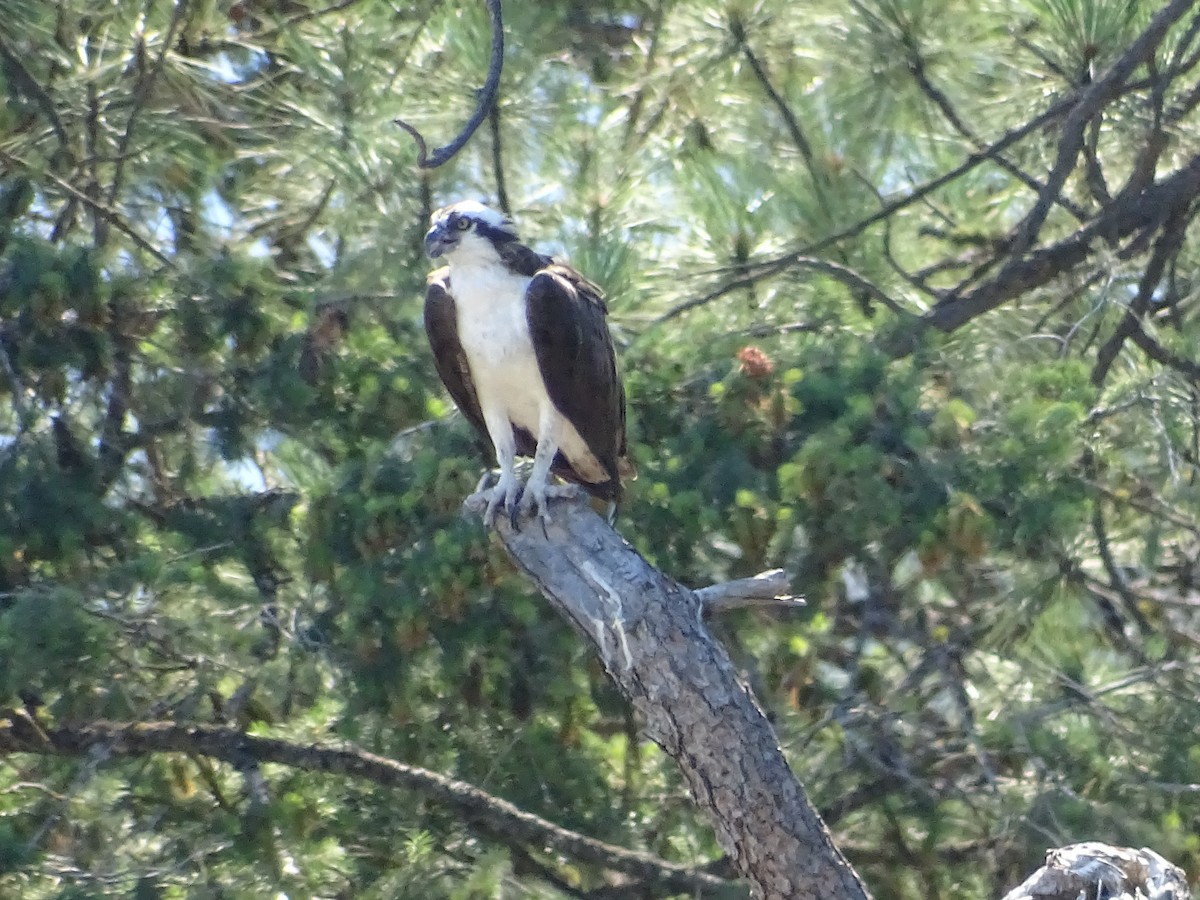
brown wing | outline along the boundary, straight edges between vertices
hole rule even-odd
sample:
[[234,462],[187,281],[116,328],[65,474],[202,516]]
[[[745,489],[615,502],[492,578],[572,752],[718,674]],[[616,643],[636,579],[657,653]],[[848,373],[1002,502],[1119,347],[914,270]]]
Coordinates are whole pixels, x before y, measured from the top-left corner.
[[625,394],[617,373],[614,349],[606,322],[606,309],[601,290],[569,266],[553,263],[535,274],[527,290],[527,318],[538,364],[550,398],[558,410],[569,420],[611,478],[599,484],[584,481],[560,452],[552,469],[563,478],[582,484],[589,492],[604,499],[617,500],[620,492],[621,459],[626,453],[625,414]]
[[482,437],[490,443],[476,391],[470,372],[468,361],[458,336],[455,302],[449,291],[449,268],[442,268],[429,275],[424,311],[425,329],[432,349],[436,370],[459,409]]

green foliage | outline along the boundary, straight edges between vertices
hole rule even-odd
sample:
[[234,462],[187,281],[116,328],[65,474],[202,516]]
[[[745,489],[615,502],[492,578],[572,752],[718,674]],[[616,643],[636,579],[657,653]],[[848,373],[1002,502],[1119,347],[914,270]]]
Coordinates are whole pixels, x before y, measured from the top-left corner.
[[[488,59],[484,4],[110,3],[16,1],[0,21],[0,537],[0,709],[49,727],[101,718],[226,723],[303,744],[341,740],[460,779],[588,836],[699,866],[721,854],[668,758],[638,740],[631,714],[588,652],[460,506],[490,459],[438,385],[421,326],[422,236],[432,204],[505,194],[530,244],[564,254],[606,289],[630,403],[630,452],[641,474],[627,486],[618,527],[655,565],[693,586],[786,565],[809,607],[788,617],[745,611],[711,623],[769,711],[803,781],[880,897],[994,897],[1023,877],[1048,845],[1093,838],[1147,846],[1200,873],[1196,611],[1200,450],[1196,382],[1170,360],[1195,358],[1196,246],[1187,227],[1142,326],[1162,352],[1122,345],[1103,376],[1096,367],[1136,294],[1153,238],[1096,243],[1085,267],[1027,291],[947,335],[929,329],[895,352],[923,310],[963,301],[956,284],[978,285],[1037,196],[1014,170],[1044,179],[1058,152],[1059,120],[872,225],[856,226],[1097,77],[1125,52],[1157,6],[1109,0],[811,2],[507,3],[508,49],[497,113],[448,167],[418,175],[399,114],[440,145],[470,116]],[[266,766],[267,803],[254,802],[240,768],[182,754],[119,760],[99,754],[63,761],[26,754],[0,760],[0,896],[343,896],[393,898],[559,897],[608,885],[598,867],[483,831],[426,797],[320,773]],[[1186,25],[1175,27],[1086,139],[1090,169],[1067,178],[1045,224],[1045,241],[1064,239],[1146,162],[1147,133],[1165,115],[1169,139],[1153,177],[1186,163],[1200,145],[1186,73],[1196,59]],[[893,305],[844,276],[851,269]]]
[[101,657],[108,642],[106,630],[82,597],[66,588],[55,588],[47,591],[25,590],[6,600],[3,616],[0,620],[0,653],[9,663],[4,670],[0,690],[9,696],[24,688],[70,695],[77,691],[88,691],[104,670]]

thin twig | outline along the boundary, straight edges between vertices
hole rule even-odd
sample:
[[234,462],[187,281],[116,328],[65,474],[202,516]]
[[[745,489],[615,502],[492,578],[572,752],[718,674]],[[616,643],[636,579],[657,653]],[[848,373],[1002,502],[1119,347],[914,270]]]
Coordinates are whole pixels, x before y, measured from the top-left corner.
[[66,130],[50,95],[24,65],[19,55],[14,51],[0,37],[0,56],[9,67],[17,82],[18,89],[22,87],[42,110],[49,121],[62,149],[69,149],[70,141]]
[[[119,213],[110,206],[97,200],[65,180],[49,172],[39,172],[40,177],[47,179],[70,196],[88,206],[132,240],[136,245],[154,257],[167,268],[176,269],[175,263],[123,220]],[[0,160],[9,165],[32,171],[37,171],[28,163],[19,157],[0,150]]]
[[498,102],[492,102],[488,115],[491,140],[492,161],[496,186],[497,201],[502,212],[511,216],[512,212],[507,190],[503,161],[503,150],[500,111],[500,106]]
[[5,346],[3,333],[0,333],[0,369],[9,383],[9,387],[12,395],[12,406],[17,415],[18,424],[23,433],[30,425],[32,421],[29,407],[26,402],[24,386],[13,364]]
[[291,16],[278,24],[258,32],[246,36],[263,45],[275,38],[286,29],[337,12],[346,10],[362,0],[339,0],[341,1],[319,9],[309,9]]
[[133,107],[127,120],[125,129],[119,140],[115,156],[116,161],[107,200],[109,206],[115,206],[122,186],[125,167],[136,126],[156,83],[165,67],[166,58],[187,10],[189,0],[176,0],[172,16],[153,67],[139,81],[134,92]]
[[494,102],[500,80],[503,65],[504,35],[500,0],[486,0],[491,19],[492,33],[491,57],[486,81],[481,91],[478,106],[469,121],[457,137],[446,145],[435,150],[430,157],[428,153],[426,141],[419,131],[403,119],[397,118],[393,122],[414,138],[418,149],[417,166],[423,169],[437,168],[449,161],[463,148],[487,115]]
[[761,338],[796,333],[815,333],[825,326],[819,323],[798,321],[779,325],[771,324],[762,324],[747,328],[733,333],[754,338]]
[[[776,263],[771,270],[771,274],[793,267],[809,268],[840,281],[854,291],[872,298],[898,315],[907,318],[912,318],[912,314],[901,306],[883,290],[862,275],[846,266],[828,260],[805,256],[789,256],[784,264]],[[660,324],[739,288],[751,286],[767,274],[763,267],[750,266],[750,272],[742,277],[725,283],[707,294],[680,303],[663,313],[653,324]]]
[[827,190],[827,174],[818,167],[811,143],[805,134],[795,114],[772,82],[768,73],[748,42],[744,27],[740,22],[731,22],[731,31],[755,77],[780,116],[792,140],[802,157],[811,177],[816,197],[825,215],[832,221],[834,217]]

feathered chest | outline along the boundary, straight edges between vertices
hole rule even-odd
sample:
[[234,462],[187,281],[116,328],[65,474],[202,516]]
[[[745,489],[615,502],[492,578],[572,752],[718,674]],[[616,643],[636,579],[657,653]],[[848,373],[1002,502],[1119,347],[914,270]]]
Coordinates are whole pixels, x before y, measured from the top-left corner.
[[485,382],[532,377],[538,368],[528,326],[525,294],[531,279],[496,268],[452,269],[450,288],[455,301],[459,337],[478,386],[486,391]]

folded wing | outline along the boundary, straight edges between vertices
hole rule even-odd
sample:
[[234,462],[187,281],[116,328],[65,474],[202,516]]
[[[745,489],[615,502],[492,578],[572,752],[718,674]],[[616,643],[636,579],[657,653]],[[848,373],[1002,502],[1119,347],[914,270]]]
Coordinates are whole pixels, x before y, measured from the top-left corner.
[[626,456],[625,393],[618,377],[614,349],[606,321],[606,308],[601,290],[569,266],[554,263],[537,272],[526,291],[527,319],[538,365],[552,403],[573,426],[610,477],[607,482],[588,482],[560,452],[551,470],[565,479],[582,484],[597,497],[616,501],[620,493],[620,475],[630,470]]

